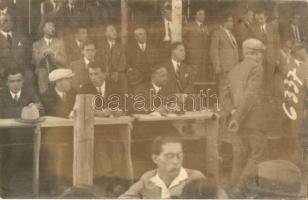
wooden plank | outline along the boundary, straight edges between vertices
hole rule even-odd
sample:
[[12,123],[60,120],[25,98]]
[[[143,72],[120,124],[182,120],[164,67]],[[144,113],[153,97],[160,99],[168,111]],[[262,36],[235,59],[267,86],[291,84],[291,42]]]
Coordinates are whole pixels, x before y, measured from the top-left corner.
[[217,118],[217,116],[215,113],[208,111],[199,111],[197,112],[188,112],[183,115],[167,116],[153,116],[145,114],[136,114],[132,115],[137,119],[135,120],[142,122],[161,121],[171,121],[180,120],[199,119],[213,119],[213,120]]
[[127,1],[129,0],[121,0],[121,41],[123,45],[126,45],[128,40],[128,6]]
[[33,152],[33,183],[32,185],[33,189],[33,193],[34,197],[38,198],[39,196],[39,160],[40,156],[41,140],[41,129],[40,125],[39,125],[34,128],[33,145],[34,143]]
[[76,105],[74,109],[75,114],[74,123],[74,149],[73,172],[73,182],[74,186],[79,185],[93,185],[93,168],[94,146],[94,109],[90,106],[92,102],[92,95],[77,95],[76,100]]
[[182,0],[172,0],[172,22],[173,26],[172,37],[171,36],[172,41],[171,41],[172,43],[177,42],[182,42]]
[[132,125],[130,122],[129,124],[120,126],[119,129],[121,137],[121,140],[124,141],[124,145],[125,163],[126,169],[125,176],[126,179],[132,181],[132,184],[134,179],[133,170],[132,158],[131,147],[132,142],[131,135]]

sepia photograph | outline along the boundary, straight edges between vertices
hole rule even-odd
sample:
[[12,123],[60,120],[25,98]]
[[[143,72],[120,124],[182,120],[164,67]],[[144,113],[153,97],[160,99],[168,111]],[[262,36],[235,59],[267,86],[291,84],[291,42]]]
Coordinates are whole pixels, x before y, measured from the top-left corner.
[[308,199],[308,0],[0,0],[0,198],[6,199],[293,199]]

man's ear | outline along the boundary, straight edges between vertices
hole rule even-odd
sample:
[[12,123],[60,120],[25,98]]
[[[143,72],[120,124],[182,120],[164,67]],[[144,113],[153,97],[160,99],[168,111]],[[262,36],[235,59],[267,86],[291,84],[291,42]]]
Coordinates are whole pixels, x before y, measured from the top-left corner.
[[157,164],[158,156],[159,155],[152,154],[152,159],[155,164]]

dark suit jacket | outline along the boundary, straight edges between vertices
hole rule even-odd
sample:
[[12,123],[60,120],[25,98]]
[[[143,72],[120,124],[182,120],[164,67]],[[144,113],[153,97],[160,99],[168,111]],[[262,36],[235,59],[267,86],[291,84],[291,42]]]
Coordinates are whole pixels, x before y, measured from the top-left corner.
[[234,117],[240,123],[240,127],[259,129],[263,130],[265,127],[265,120],[264,112],[262,109],[261,99],[262,93],[261,85],[262,85],[264,71],[262,66],[255,62],[251,60],[245,60],[240,63],[231,71],[223,88],[220,99],[223,107],[227,112],[231,112],[234,109],[238,110]]
[[[163,99],[164,98],[168,95],[168,92],[166,87],[162,87],[162,88],[159,94],[157,94],[156,95],[155,90],[151,81],[149,81],[138,86],[134,92],[134,96],[137,97],[137,95],[141,97],[139,97],[134,101],[131,99],[133,101],[130,101],[130,112],[143,114],[147,114],[152,112],[154,111],[150,109],[152,108],[151,103],[155,103],[155,107],[158,107],[163,105],[165,101],[157,103],[153,102],[155,101],[154,96],[158,95],[159,96]],[[145,100],[145,106],[143,106],[142,104],[136,103],[134,106],[134,102],[135,102],[141,100],[141,98]]]
[[13,32],[12,35],[12,45],[11,47],[5,36],[0,33],[0,68],[2,68],[3,69],[12,65],[11,63],[15,63],[18,66],[24,68],[30,67],[31,53],[29,40],[24,36],[20,34],[17,34]]
[[275,69],[277,63],[279,58],[280,42],[280,36],[279,32],[278,27],[276,24],[272,23],[267,23],[266,26],[266,35],[261,32],[260,26],[256,25],[254,26],[254,30],[255,38],[256,38],[263,42],[266,46],[266,50],[265,57],[266,59],[265,76],[269,76],[274,73]]
[[149,81],[151,76],[151,69],[154,65],[156,63],[154,63],[156,55],[156,50],[151,43],[146,43],[146,50],[144,51],[141,50],[137,42],[134,42],[128,46],[127,51],[127,68],[133,68],[137,70],[141,73],[142,77],[142,81]]
[[186,64],[182,63],[179,70],[180,77],[177,78],[171,59],[165,63],[159,64],[164,67],[168,70],[168,80],[166,88],[168,92],[168,94],[183,93],[193,93],[194,89],[193,88],[193,83],[196,79],[196,74],[194,70]]
[[105,66],[106,66],[110,73],[111,72],[119,72],[124,73],[126,70],[126,61],[125,50],[123,46],[117,42],[115,44],[111,50],[108,43],[105,39],[105,41],[102,41],[98,46],[98,51],[100,51],[99,56],[101,58],[104,65]]
[[[102,99],[98,98],[97,98],[95,103],[96,103],[97,108],[100,108],[102,104],[103,103],[103,108],[107,108],[108,107],[108,103],[113,100],[115,100],[111,98],[116,95],[120,97],[120,107],[122,110],[123,102],[123,94],[121,94],[119,89],[115,83],[111,81],[107,81],[106,79],[105,84],[106,84],[105,89],[105,95],[103,96],[103,102],[101,101]],[[78,94],[88,94],[99,95],[98,91],[97,90],[94,85],[90,82],[88,84],[82,85],[78,92]]]
[[110,22],[110,15],[109,10],[107,7],[107,5],[103,4],[98,5],[95,3],[91,3],[93,4],[88,4],[86,8],[89,18],[89,24],[91,27],[102,26],[100,25],[105,25]]
[[236,27],[235,36],[239,45],[239,49],[242,49],[242,43],[246,40],[250,38],[254,38],[254,32],[253,28],[254,24],[249,23],[243,20],[242,19]]
[[184,29],[183,37],[186,48],[187,55],[186,59],[188,64],[193,65],[200,67],[205,65],[205,63],[208,63],[209,57],[209,56],[210,34],[206,26],[204,24],[203,33],[200,29],[199,26],[196,22],[192,22],[188,24],[187,25]]
[[74,28],[76,28],[80,26],[88,26],[89,22],[89,18],[88,14],[85,9],[78,5],[76,5],[72,13],[69,8],[68,3],[64,5],[63,12],[64,28],[66,32],[66,33],[70,33],[72,34],[74,30]]
[[62,8],[61,6],[59,10],[55,10],[50,0],[46,0],[41,3],[41,21],[39,27],[39,33],[41,33],[43,26],[45,22],[50,20],[54,22],[57,28],[57,30],[63,30],[64,22],[64,3],[62,3]]
[[65,49],[67,56],[67,62],[70,63],[74,61],[78,60],[82,58],[82,48],[80,48],[77,44],[75,37],[69,37],[65,40],[64,41]]
[[73,73],[75,74],[72,80],[72,84],[73,88],[77,91],[81,88],[81,86],[86,84],[90,82],[89,76],[88,75],[88,71],[86,68],[86,64],[83,57],[80,60],[74,61],[70,64],[69,68],[72,69]]
[[[291,24],[287,24],[289,25],[284,29],[282,36],[284,40],[291,40],[296,41],[296,38]],[[301,43],[302,42],[304,41],[304,32],[301,26],[298,26]]]
[[[8,89],[5,89],[1,95],[0,96],[0,117],[3,118],[20,118],[23,107],[27,106],[31,103],[40,103],[40,101],[38,97],[32,89],[29,89],[24,87],[21,92],[21,94],[17,103],[16,105]],[[43,110],[42,112],[41,110],[40,114],[44,114]]]
[[72,110],[73,110],[74,102],[75,102],[76,92],[73,90],[67,92],[67,100],[64,102],[61,98],[56,92],[54,88],[50,87],[43,95],[42,93],[42,102],[44,106],[46,114],[50,116],[54,116],[67,118]]

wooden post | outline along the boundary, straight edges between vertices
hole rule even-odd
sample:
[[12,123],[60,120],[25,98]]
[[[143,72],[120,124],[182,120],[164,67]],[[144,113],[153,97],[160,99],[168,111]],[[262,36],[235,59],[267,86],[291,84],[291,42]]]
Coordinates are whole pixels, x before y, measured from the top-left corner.
[[74,149],[73,172],[73,181],[74,185],[93,185],[93,167],[94,145],[94,110],[91,106],[92,102],[93,95],[78,95],[76,98],[76,102],[74,110]]
[[172,0],[172,24],[174,25],[172,35],[172,43],[177,42],[181,42],[182,40],[182,0]]
[[40,156],[41,140],[41,127],[39,124],[34,127],[34,133],[33,142],[34,146],[33,153],[34,157],[33,155],[33,186],[32,184],[33,190],[33,194],[35,198],[38,198],[39,196],[39,160]]
[[128,6],[127,1],[129,0],[121,0],[121,41],[123,45],[126,45],[128,40]]

